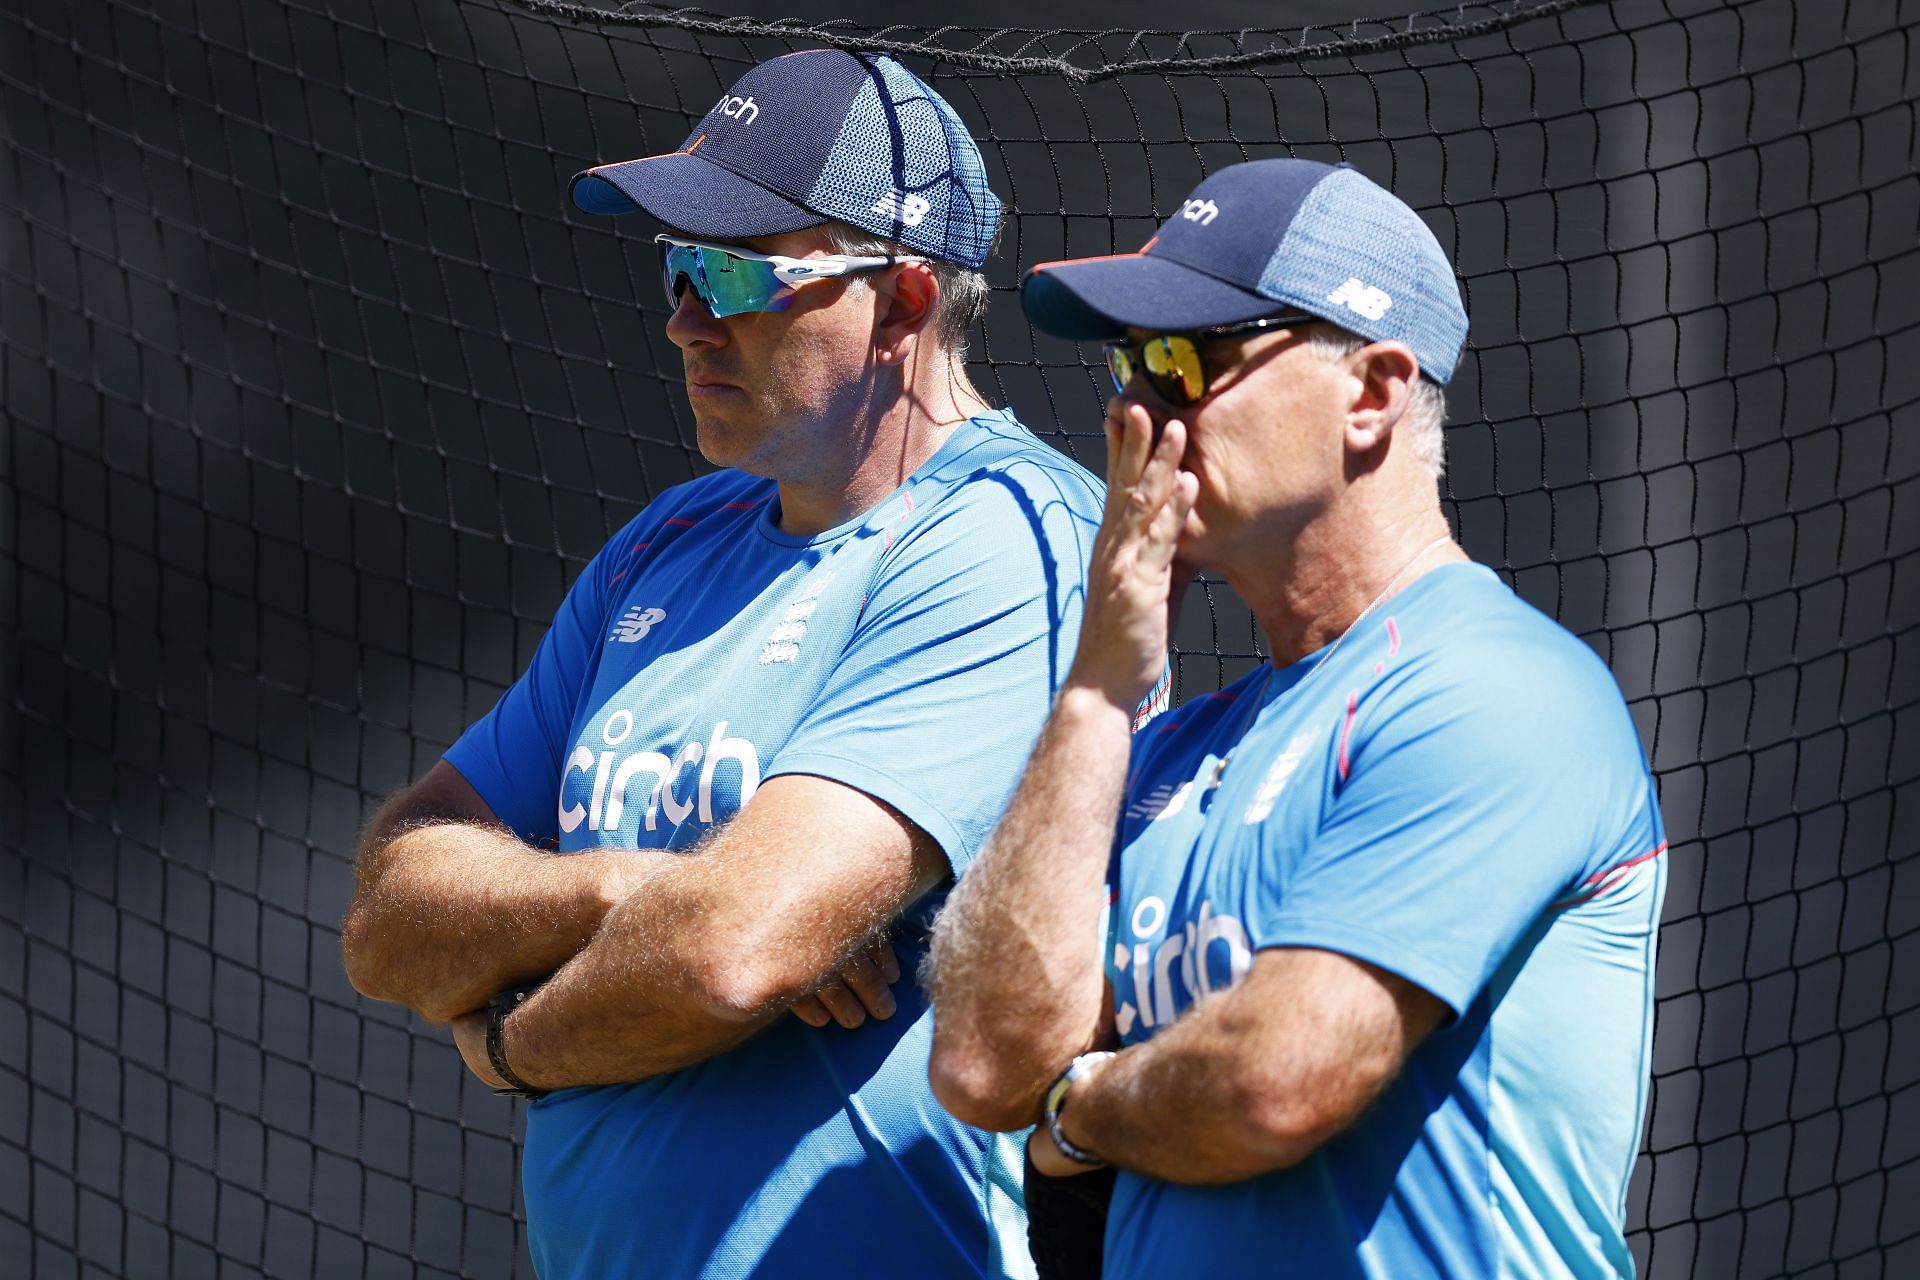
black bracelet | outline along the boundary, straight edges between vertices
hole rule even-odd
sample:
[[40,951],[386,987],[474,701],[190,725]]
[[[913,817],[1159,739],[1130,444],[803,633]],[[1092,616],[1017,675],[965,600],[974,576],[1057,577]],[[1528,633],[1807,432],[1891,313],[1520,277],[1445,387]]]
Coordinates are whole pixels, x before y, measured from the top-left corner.
[[538,988],[533,985],[508,989],[497,994],[488,1001],[485,1041],[489,1062],[496,1074],[511,1087],[494,1089],[495,1095],[533,1099],[544,1097],[546,1091],[535,1089],[519,1078],[507,1063],[502,1042],[504,1023],[511,1012]]

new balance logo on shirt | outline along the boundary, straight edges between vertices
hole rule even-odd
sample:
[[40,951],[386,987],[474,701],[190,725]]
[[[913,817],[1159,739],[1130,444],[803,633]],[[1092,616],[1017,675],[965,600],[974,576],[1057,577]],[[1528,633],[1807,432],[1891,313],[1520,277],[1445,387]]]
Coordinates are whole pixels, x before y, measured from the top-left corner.
[[1130,803],[1125,812],[1126,819],[1154,821],[1170,815],[1176,815],[1183,810],[1192,782],[1177,783],[1163,782],[1146,794]]
[[654,625],[664,620],[667,615],[665,609],[635,606],[629,609],[616,625],[608,638],[609,643],[615,642],[627,644],[635,643],[645,637]]

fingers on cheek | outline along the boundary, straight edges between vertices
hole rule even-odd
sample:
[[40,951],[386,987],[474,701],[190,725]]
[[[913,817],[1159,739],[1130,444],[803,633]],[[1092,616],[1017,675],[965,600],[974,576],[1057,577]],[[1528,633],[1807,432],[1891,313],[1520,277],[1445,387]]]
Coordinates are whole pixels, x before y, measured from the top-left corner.
[[1137,415],[1137,422],[1150,447],[1157,447],[1163,437],[1166,423],[1158,418],[1145,407],[1136,405],[1133,410]]
[[1139,416],[1137,411],[1130,408],[1123,432],[1124,446],[1137,466],[1143,466],[1150,458],[1152,449],[1151,426]]

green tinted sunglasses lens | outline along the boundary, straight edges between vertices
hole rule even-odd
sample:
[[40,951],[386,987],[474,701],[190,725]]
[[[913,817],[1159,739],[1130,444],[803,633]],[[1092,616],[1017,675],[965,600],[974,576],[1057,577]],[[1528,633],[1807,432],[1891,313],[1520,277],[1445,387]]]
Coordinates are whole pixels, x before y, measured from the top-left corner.
[[1132,346],[1122,343],[1109,343],[1104,346],[1105,361],[1116,392],[1124,393],[1136,370],[1137,366]]
[[1142,350],[1142,362],[1150,383],[1160,395],[1170,403],[1178,405],[1192,405],[1205,396],[1206,381],[1199,350],[1191,339],[1183,335],[1164,335],[1147,341]]
[[782,310],[791,297],[788,287],[776,278],[772,263],[738,256],[712,246],[662,244],[662,273],[669,306],[677,305],[679,281],[684,278],[717,318],[752,312]]

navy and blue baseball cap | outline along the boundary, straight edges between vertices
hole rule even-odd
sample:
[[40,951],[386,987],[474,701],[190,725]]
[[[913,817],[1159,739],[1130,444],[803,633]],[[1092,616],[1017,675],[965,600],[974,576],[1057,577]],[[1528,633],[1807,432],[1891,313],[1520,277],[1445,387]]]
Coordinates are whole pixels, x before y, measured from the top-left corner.
[[1206,178],[1149,243],[1136,253],[1041,264],[1023,280],[1022,301],[1029,320],[1043,332],[1078,340],[1117,339],[1129,326],[1158,331],[1191,331],[1298,309],[1370,340],[1399,340],[1411,348],[1423,373],[1437,383],[1448,383],[1459,360],[1469,325],[1452,267],[1429,228],[1405,203],[1349,166],[1275,158],[1232,165]]
[[983,265],[994,239],[1002,204],[989,187],[978,148],[952,107],[891,57],[827,49],[795,52],[755,66],[726,91],[674,153],[590,167],[572,179],[570,192],[575,205],[589,213],[618,214],[644,209],[663,223],[697,237],[733,240],[792,231],[836,219],[900,243],[929,257],[973,267]]

